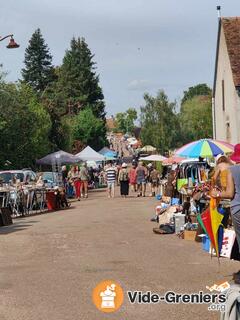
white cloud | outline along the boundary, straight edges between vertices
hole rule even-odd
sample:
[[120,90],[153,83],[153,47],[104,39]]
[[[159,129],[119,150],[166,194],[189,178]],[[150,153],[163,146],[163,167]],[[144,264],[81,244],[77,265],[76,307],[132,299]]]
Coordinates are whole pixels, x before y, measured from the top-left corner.
[[129,90],[138,91],[148,90],[151,86],[151,85],[150,81],[141,79],[142,80],[133,80],[129,82],[128,87]]

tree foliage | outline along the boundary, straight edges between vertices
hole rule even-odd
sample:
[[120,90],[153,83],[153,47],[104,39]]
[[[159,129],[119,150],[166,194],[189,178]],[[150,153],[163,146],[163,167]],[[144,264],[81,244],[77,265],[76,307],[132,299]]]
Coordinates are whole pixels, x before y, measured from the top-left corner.
[[94,56],[91,52],[84,38],[79,38],[77,39],[73,38],[70,45],[70,49],[66,51],[65,55],[63,59],[63,63],[59,70],[59,77],[57,85],[57,92],[62,95],[62,99],[67,106],[71,109],[72,113],[76,114],[84,108],[89,107],[91,108],[95,116],[104,119],[105,117],[105,111],[104,96],[101,88],[99,84],[99,77],[96,73],[96,65],[93,60]]
[[140,121],[142,129],[141,134],[141,138],[144,145],[149,144],[155,146],[159,152],[163,154],[171,149],[175,148],[179,143],[180,133],[180,128],[177,116],[175,110],[176,104],[169,101],[167,96],[163,91],[159,91],[156,97],[154,97],[148,94],[144,94],[145,106],[141,107]]
[[105,140],[106,132],[105,121],[100,118],[97,118],[90,107],[89,107],[84,110],[80,111],[78,115],[74,118],[73,123],[73,136],[74,140],[80,140],[85,146],[89,145],[90,146],[94,149],[96,150],[100,150],[106,143],[106,138]]
[[118,113],[116,114],[116,118],[117,130],[118,130],[124,133],[132,133],[134,129],[134,123],[136,119],[137,121],[137,113],[136,109],[132,108],[129,108],[126,112]]
[[205,83],[203,84],[199,84],[192,87],[189,87],[187,91],[184,91],[184,93],[181,103],[182,106],[187,100],[190,100],[196,96],[207,96],[211,95],[211,90]]
[[49,146],[48,135],[51,124],[49,116],[42,104],[38,101],[37,97],[29,86],[22,84],[7,84],[3,82],[0,85],[0,133],[1,137],[0,144],[0,165],[2,168],[7,160],[11,162],[13,168],[20,168],[35,165],[35,160],[49,152]]
[[193,141],[204,138],[212,138],[212,111],[211,96],[196,96],[191,99],[185,101],[181,108],[181,112],[179,116],[179,120],[181,124],[181,127],[183,143],[187,143]]
[[28,84],[34,89],[36,93],[41,93],[48,85],[50,83],[54,80],[54,70],[52,64],[52,57],[47,46],[39,28],[33,33],[33,34],[29,42],[29,46],[26,48],[25,55],[25,61],[24,59],[25,68],[22,69],[22,76],[24,81]]

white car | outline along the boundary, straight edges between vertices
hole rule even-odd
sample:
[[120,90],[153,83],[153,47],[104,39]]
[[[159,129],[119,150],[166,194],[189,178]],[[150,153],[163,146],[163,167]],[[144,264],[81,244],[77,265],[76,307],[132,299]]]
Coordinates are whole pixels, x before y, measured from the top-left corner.
[[24,169],[22,170],[12,170],[0,171],[0,180],[2,180],[2,182],[7,184],[12,181],[15,176],[16,178],[17,179],[21,181],[19,182],[28,182],[35,181],[36,179],[36,175],[32,170]]

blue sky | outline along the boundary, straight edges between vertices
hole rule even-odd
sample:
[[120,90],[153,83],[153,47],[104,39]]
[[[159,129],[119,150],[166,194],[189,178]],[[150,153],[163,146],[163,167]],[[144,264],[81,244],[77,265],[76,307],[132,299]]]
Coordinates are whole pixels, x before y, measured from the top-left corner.
[[3,36],[10,33],[14,33],[15,39],[21,46],[18,50],[6,50],[7,41],[0,42],[0,62],[9,73],[8,80],[14,81],[21,77],[21,70],[23,66],[24,52],[30,38],[35,29],[40,28],[53,56],[53,64],[60,65],[65,51],[69,46],[70,39],[74,36],[80,36],[85,38],[95,56],[101,85],[104,93],[108,115],[125,110],[129,107],[139,108],[143,103],[143,93],[148,92],[154,94],[160,89],[164,89],[170,99],[179,101],[184,90],[195,84],[205,82],[212,86],[216,45],[217,27],[217,18],[216,5],[222,5],[222,16],[240,16],[240,0],[234,0],[219,1],[213,0],[100,0],[70,0],[66,1],[48,0],[23,0],[19,1],[9,0],[1,4],[0,36]]

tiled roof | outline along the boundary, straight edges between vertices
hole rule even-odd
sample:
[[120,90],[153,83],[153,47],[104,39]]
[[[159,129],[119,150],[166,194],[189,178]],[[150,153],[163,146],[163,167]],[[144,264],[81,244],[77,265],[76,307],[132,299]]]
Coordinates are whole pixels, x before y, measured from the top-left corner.
[[112,130],[116,128],[116,122],[114,118],[110,118],[106,119],[106,125],[109,130]]
[[233,78],[235,86],[240,86],[240,17],[236,17],[232,18],[221,18],[221,22],[225,37],[229,56],[233,75]]

